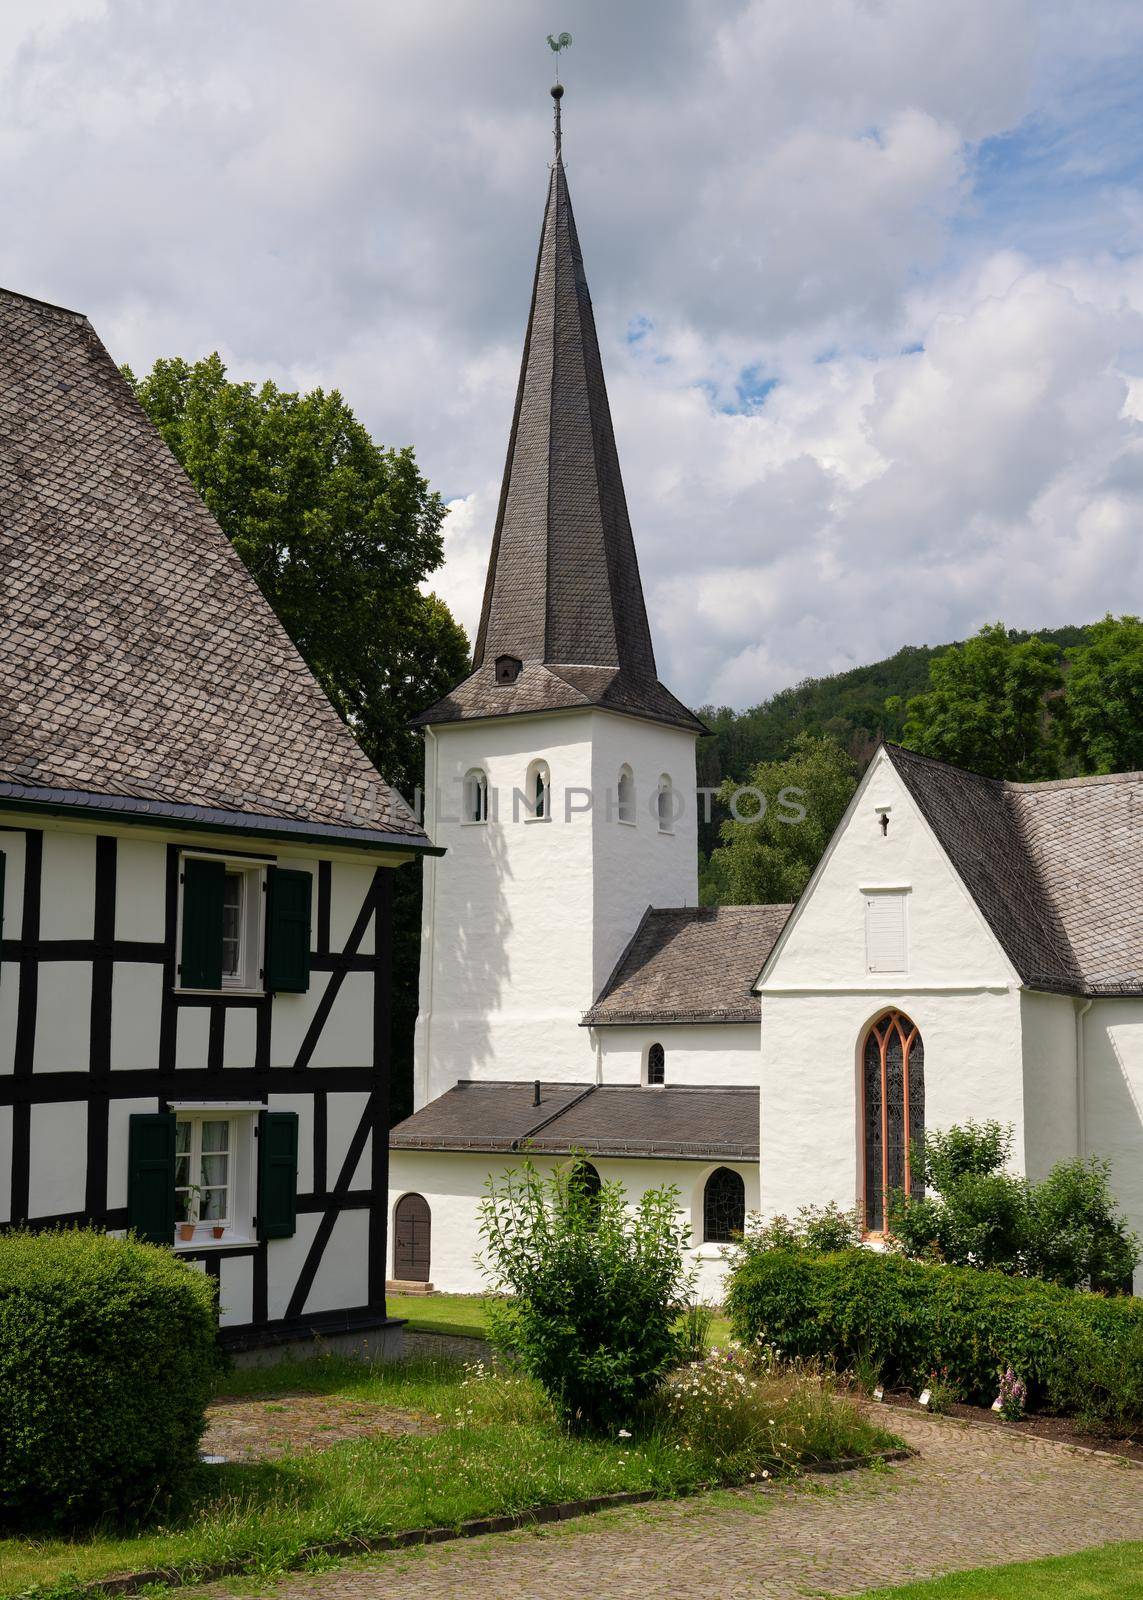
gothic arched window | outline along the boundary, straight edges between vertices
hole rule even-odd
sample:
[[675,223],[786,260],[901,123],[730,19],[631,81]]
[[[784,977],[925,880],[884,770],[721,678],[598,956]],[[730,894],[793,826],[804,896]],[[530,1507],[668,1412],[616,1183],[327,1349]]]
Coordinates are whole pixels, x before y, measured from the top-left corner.
[[469,770],[464,781],[464,821],[474,823],[483,823],[488,821],[488,782],[486,774],[480,768]]
[[649,1086],[662,1086],[665,1082],[665,1051],[661,1043],[656,1042],[651,1044],[648,1051],[646,1081]]
[[917,1026],[903,1013],[891,1009],[874,1022],[866,1037],[862,1056],[865,1230],[872,1233],[885,1232],[887,1197],[900,1190],[913,1197],[924,1196],[923,1174],[913,1171],[913,1148],[924,1132],[925,1095],[923,1042]]
[[575,1189],[590,1206],[598,1199],[602,1186],[602,1181],[597,1168],[589,1161],[581,1157],[573,1162],[569,1175],[569,1188]]
[[719,1167],[708,1177],[704,1191],[703,1214],[703,1242],[730,1243],[738,1235],[742,1234],[745,1224],[745,1186],[742,1176],[728,1167]]
[[634,824],[636,820],[636,800],[633,773],[631,767],[625,764],[621,767],[617,783],[618,818],[620,822]]

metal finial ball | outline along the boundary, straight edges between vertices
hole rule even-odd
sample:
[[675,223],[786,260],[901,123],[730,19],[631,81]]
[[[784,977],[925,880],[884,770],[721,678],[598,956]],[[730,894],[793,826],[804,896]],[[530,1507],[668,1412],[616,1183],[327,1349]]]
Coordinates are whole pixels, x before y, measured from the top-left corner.
[[553,85],[550,92],[554,100],[558,101],[563,97],[564,91],[564,86],[558,83]]

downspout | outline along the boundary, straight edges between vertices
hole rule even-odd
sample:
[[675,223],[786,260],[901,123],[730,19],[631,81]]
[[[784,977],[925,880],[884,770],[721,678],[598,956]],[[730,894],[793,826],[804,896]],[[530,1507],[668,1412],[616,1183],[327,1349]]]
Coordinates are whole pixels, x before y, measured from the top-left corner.
[[[422,946],[423,977],[422,1042],[423,1058],[419,1100],[415,1105],[415,1110],[426,1104],[430,1097],[431,1040],[435,962],[435,897],[438,859],[426,857],[422,915],[427,934]],[[431,839],[436,820],[436,799],[438,783],[438,750],[437,737],[430,726],[426,724],[426,760],[423,826]]]
[[1076,1117],[1076,1154],[1081,1159],[1086,1158],[1087,1150],[1086,1125],[1086,1067],[1083,1019],[1092,1006],[1093,1000],[1089,998],[1077,1007],[1075,1014]]

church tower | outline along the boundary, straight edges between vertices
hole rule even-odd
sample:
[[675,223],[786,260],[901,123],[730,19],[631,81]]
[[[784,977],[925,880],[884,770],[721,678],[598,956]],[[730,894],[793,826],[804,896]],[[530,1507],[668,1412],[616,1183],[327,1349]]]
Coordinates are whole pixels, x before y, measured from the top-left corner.
[[704,725],[659,682],[585,274],[562,158],[559,85],[555,86],[556,139],[514,413],[471,674],[419,717],[426,739],[426,829],[447,855],[425,864],[421,985],[414,1092],[417,1109],[464,1079],[593,1081],[595,1065],[589,1030],[580,1025],[648,908],[697,903],[696,739]]

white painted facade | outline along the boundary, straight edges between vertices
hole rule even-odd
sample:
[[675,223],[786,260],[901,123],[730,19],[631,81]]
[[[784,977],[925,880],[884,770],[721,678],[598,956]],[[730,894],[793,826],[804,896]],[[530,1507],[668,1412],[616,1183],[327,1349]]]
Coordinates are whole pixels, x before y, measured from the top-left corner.
[[[448,855],[425,863],[422,953],[414,1094],[416,1110],[462,1079],[542,1077],[551,1081],[596,1081],[597,1063],[592,1041],[579,1023],[610,974],[648,906],[697,905],[697,819],[694,733],[594,709],[441,725],[426,735],[426,830]],[[526,791],[528,771],[538,759],[546,763],[551,782],[549,819],[532,819]],[[464,780],[474,770],[486,773],[490,798],[487,822],[463,820]],[[670,831],[661,831],[655,802],[663,775],[669,777],[679,813]],[[626,764],[635,778],[635,822],[618,820],[619,773]]]
[[[924,1042],[925,1124],[930,1128],[994,1119],[1013,1128],[1013,1168],[1039,1179],[1059,1160],[1087,1154],[1110,1159],[1114,1191],[1133,1228],[1143,1231],[1143,1000],[1086,1000],[1027,990],[884,751],[877,754],[761,977],[761,1210],[767,1217],[833,1201],[846,1209],[863,1204],[863,1103],[859,1069],[869,1025],[893,1007],[916,1023]],[[905,900],[906,957],[900,972],[870,971],[866,901],[876,894],[901,894]]]
[[[219,1277],[222,1327],[288,1322],[378,1306],[382,1320],[389,1061],[375,1059],[383,964],[376,960],[379,908],[369,913],[358,940],[351,935],[374,891],[374,878],[411,859],[408,854],[186,831],[7,811],[0,818],[0,850],[5,858],[3,960],[0,970],[0,1222],[94,1221],[118,1232],[127,1224],[129,1119],[139,1113],[211,1114],[230,1119],[235,1140],[229,1169],[232,1211],[222,1240],[201,1226],[191,1244],[172,1240],[176,1252]],[[174,905],[175,864],[188,852],[241,857],[312,874],[310,987],[303,993],[190,993],[172,983],[179,932]],[[255,1125],[262,1110],[294,1112],[298,1119],[297,1218],[292,1238],[257,1238]],[[97,939],[97,850],[112,845],[114,936],[106,945]],[[92,999],[98,964],[110,965],[110,1017],[102,1023]],[[91,1071],[101,1029],[109,1039],[109,1068],[97,1092]],[[300,1300],[297,1293],[308,1260],[313,1277]]]
[[[390,1171],[390,1237],[396,1238],[392,1224],[395,1208],[403,1194],[418,1193],[428,1202],[432,1215],[431,1268],[433,1287],[459,1293],[485,1292],[489,1286],[480,1265],[479,1206],[489,1175],[498,1176],[512,1165],[511,1157],[457,1152],[393,1150]],[[759,1208],[757,1163],[728,1161],[638,1160],[591,1156],[602,1180],[622,1182],[629,1205],[634,1208],[647,1190],[672,1185],[679,1191],[679,1216],[691,1225],[693,1243],[687,1254],[687,1266],[694,1271],[697,1296],[713,1302],[721,1300],[727,1264],[728,1246],[702,1243],[703,1195],[707,1179],[719,1166],[728,1166],[744,1179],[747,1212]],[[554,1158],[537,1156],[533,1163],[542,1174],[550,1173],[556,1164]],[[393,1276],[391,1243],[389,1272]]]

